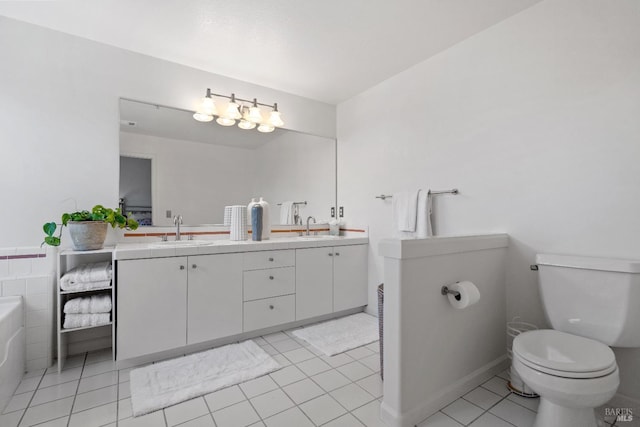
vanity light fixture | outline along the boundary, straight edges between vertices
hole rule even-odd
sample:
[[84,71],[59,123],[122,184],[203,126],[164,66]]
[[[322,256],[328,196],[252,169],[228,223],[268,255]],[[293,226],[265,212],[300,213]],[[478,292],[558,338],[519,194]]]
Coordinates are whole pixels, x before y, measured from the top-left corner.
[[[202,100],[197,110],[193,116],[195,120],[203,122],[209,122],[215,119],[217,123],[223,126],[234,126],[239,119],[238,126],[242,129],[250,130],[255,128],[259,131],[265,133],[274,131],[276,127],[283,127],[284,123],[279,112],[277,102],[272,105],[259,103],[256,98],[250,100],[238,98],[232,92],[231,96],[212,93],[210,89],[207,89],[206,95]],[[230,100],[222,114],[219,113],[214,100],[212,96],[226,98]],[[264,113],[259,106],[270,108],[272,109],[269,113],[268,119],[265,120],[266,113]]]

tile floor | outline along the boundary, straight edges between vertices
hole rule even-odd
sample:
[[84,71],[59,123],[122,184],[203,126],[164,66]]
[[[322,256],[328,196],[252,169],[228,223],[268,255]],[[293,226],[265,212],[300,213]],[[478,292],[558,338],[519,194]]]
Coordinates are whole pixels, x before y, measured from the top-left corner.
[[[378,342],[330,358],[287,333],[278,332],[254,340],[285,367],[281,370],[141,417],[132,418],[129,383],[129,373],[132,368],[116,370],[109,350],[90,353],[69,358],[60,375],[55,367],[26,374],[7,407],[0,416],[0,427],[42,426],[89,427],[93,426],[152,427],[240,427],[244,426],[291,427],[321,426],[334,427],[384,427],[378,416],[382,392],[382,383],[379,376]],[[505,371],[447,406],[421,423],[418,427],[531,427],[538,402],[510,394],[506,388]]]

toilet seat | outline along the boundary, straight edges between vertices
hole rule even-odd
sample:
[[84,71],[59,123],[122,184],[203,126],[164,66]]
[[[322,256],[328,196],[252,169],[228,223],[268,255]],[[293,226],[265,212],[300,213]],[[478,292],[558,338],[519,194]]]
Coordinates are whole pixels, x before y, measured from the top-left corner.
[[599,342],[586,338],[554,330],[538,330],[526,332],[517,336],[513,343],[513,350],[514,356],[518,357],[522,363],[537,371],[559,377],[580,379],[581,378],[596,378],[611,374],[617,367],[614,353],[609,347]]

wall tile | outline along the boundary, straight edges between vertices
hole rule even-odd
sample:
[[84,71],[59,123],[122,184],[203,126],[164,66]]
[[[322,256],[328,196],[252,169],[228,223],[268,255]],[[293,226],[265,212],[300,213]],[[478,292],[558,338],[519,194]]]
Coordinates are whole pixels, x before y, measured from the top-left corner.
[[41,294],[50,292],[51,288],[52,281],[51,277],[44,276],[46,277],[28,278],[27,281],[27,295]]
[[40,342],[46,342],[50,337],[50,328],[47,326],[39,326],[35,327],[31,327],[26,329],[26,344],[32,344]]
[[27,311],[26,321],[26,325],[28,328],[38,326],[45,326],[50,325],[50,310],[46,309],[48,310]]
[[50,357],[43,357],[43,358],[31,360],[27,360],[26,365],[26,369],[27,371],[31,371],[39,369],[49,368],[51,366],[52,362]]
[[45,342],[38,342],[40,343],[28,344],[26,348],[26,356],[27,360],[32,360],[41,358],[46,357],[48,353],[47,346]]
[[22,276],[26,276],[31,274],[31,259],[10,259],[9,262],[9,275],[15,277]]
[[2,296],[12,296],[16,295],[25,296],[26,294],[26,279],[11,279],[7,280],[2,280]]
[[7,260],[0,260],[0,279],[4,278],[9,276],[9,261]]
[[26,299],[26,310],[44,310],[48,308],[51,303],[49,294],[42,293],[40,294],[35,294],[29,295]]

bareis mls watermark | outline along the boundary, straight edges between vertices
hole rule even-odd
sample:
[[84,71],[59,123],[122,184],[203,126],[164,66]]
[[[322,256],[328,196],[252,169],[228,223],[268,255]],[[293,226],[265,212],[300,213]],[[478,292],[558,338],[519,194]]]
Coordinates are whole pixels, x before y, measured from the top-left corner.
[[633,412],[632,408],[605,408],[605,416],[616,416],[616,422],[629,422],[633,421]]

